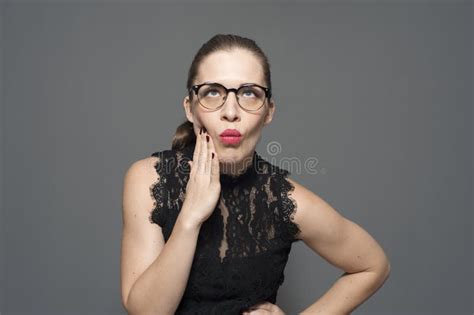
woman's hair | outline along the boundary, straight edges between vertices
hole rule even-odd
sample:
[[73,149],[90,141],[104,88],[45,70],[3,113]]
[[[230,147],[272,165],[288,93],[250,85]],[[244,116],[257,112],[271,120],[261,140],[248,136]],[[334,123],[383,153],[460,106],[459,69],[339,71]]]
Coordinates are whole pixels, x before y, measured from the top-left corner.
[[[192,62],[188,72],[188,77],[186,85],[190,100],[192,101],[194,94],[191,88],[197,75],[199,66],[204,59],[209,55],[215,52],[222,50],[230,51],[237,48],[245,49],[253,53],[258,59],[262,65],[265,83],[267,87],[271,89],[271,79],[270,66],[266,55],[254,40],[236,35],[230,34],[217,34],[203,44],[196,54]],[[172,141],[172,149],[175,150],[181,149],[190,144],[194,144],[196,140],[192,122],[187,120],[178,126]]]

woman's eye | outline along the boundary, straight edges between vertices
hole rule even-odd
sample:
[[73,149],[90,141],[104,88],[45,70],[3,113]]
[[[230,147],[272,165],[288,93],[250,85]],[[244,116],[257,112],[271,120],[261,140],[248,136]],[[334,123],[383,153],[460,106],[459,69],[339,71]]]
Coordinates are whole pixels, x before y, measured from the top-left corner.
[[[246,96],[254,96],[255,95],[253,91],[251,90],[247,90],[242,93]],[[248,95],[245,95],[246,94]]]
[[[215,96],[219,95],[219,92],[216,90],[210,90],[206,92],[206,95]],[[216,94],[213,94],[214,93]]]

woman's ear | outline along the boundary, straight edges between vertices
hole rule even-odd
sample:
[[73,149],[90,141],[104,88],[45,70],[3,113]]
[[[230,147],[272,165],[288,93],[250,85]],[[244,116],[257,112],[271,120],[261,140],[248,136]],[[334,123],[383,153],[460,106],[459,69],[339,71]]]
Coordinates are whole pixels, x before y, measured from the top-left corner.
[[269,124],[272,121],[275,109],[275,104],[273,99],[271,99],[268,104],[269,104],[268,109],[268,111],[265,117],[264,124],[265,125]]
[[186,118],[192,123],[194,123],[194,116],[192,112],[192,104],[189,98],[189,96],[186,96],[183,101],[183,105],[185,112]]

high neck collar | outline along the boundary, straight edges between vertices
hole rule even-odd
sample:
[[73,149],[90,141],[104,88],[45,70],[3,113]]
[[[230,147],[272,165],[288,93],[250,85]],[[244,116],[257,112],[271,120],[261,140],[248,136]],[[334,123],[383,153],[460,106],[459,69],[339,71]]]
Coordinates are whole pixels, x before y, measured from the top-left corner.
[[[258,161],[260,160],[260,157],[254,149],[252,156],[252,161],[247,167],[244,171],[237,175],[235,175],[220,173],[220,180],[221,184],[227,184],[232,185],[246,181],[254,178],[257,173],[258,175],[258,170],[257,168],[259,165]],[[188,161],[192,161],[193,159],[195,145],[194,143],[187,146],[180,150],[182,153],[184,158]]]

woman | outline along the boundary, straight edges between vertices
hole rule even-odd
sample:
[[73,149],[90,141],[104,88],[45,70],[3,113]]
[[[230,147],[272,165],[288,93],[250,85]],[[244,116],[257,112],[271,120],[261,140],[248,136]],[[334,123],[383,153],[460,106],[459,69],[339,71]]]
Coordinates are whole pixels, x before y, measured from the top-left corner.
[[129,314],[285,314],[276,303],[277,289],[284,281],[284,270],[293,241],[301,241],[332,264],[346,271],[329,291],[301,313],[348,314],[377,290],[389,275],[389,262],[382,249],[370,235],[356,224],[343,217],[317,195],[288,177],[289,172],[267,162],[255,150],[264,126],[271,122],[276,107],[271,96],[270,66],[265,55],[253,40],[235,35],[216,35],[201,47],[194,59],[188,74],[187,88],[188,93],[183,102],[187,121],[178,127],[171,149],[155,152],[149,157],[133,163],[125,175],[123,197],[123,230],[121,268],[122,302]]

